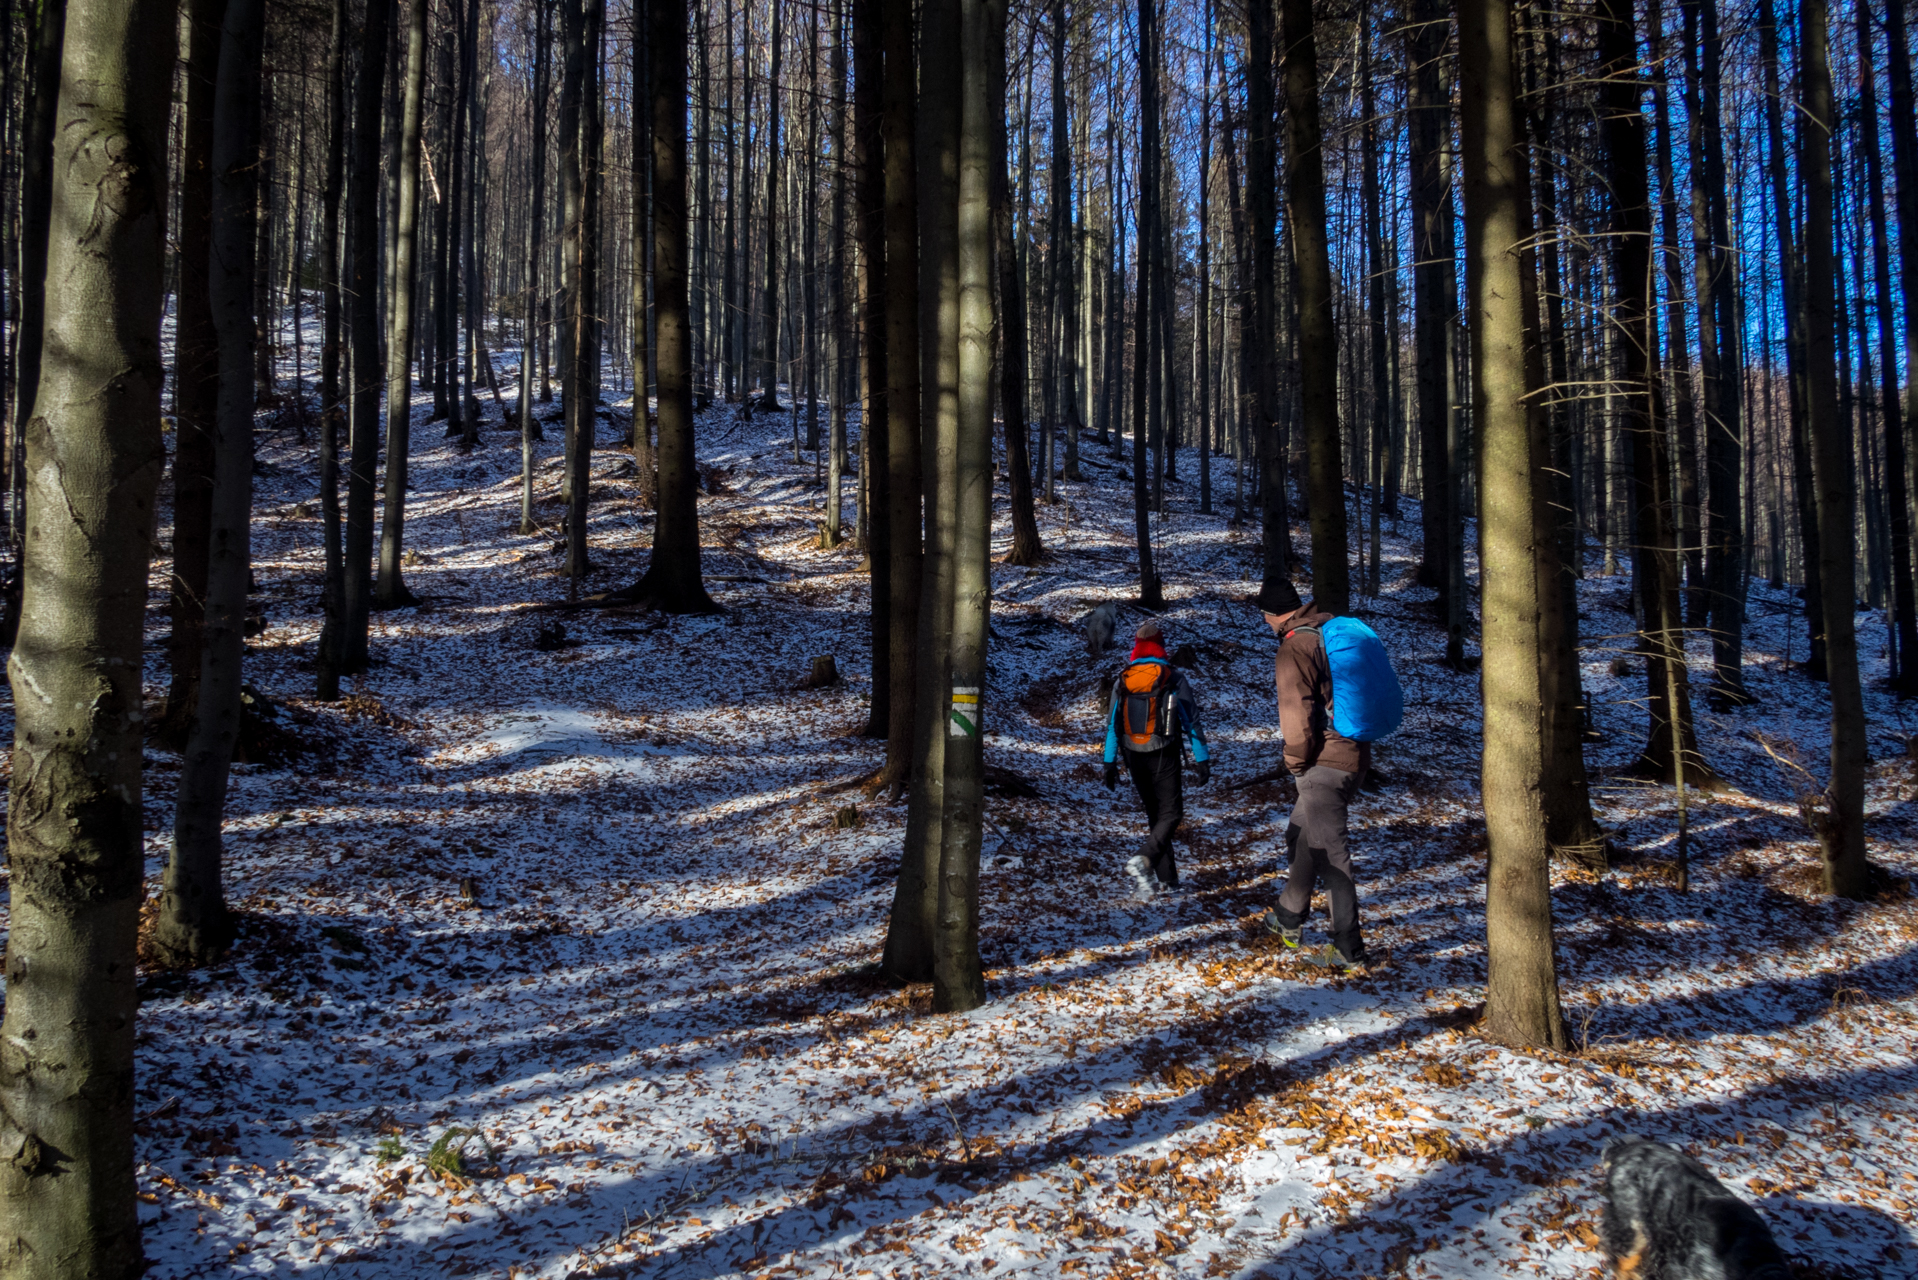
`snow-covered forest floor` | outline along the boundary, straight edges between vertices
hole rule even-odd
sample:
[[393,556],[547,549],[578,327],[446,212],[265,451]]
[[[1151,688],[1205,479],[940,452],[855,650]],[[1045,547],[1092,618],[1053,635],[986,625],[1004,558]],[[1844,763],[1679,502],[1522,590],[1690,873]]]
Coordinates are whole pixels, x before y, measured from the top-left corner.
[[[679,1276],[1595,1274],[1599,1149],[1614,1135],[1637,1132],[1682,1145],[1761,1208],[1807,1276],[1916,1274],[1918,911],[1904,886],[1857,906],[1823,899],[1792,781],[1754,736],[1823,774],[1823,688],[1785,669],[1788,595],[1755,584],[1747,672],[1757,707],[1699,719],[1703,749],[1734,789],[1692,801],[1693,892],[1672,888],[1674,797],[1621,776],[1643,740],[1642,675],[1609,672],[1629,625],[1626,579],[1587,575],[1580,598],[1596,724],[1594,801],[1622,851],[1610,874],[1554,874],[1560,972],[1578,1053],[1513,1053],[1475,1033],[1485,970],[1477,678],[1446,670],[1430,592],[1413,586],[1417,505],[1388,525],[1383,596],[1358,605],[1392,648],[1411,703],[1406,727],[1378,751],[1389,784],[1354,811],[1367,941],[1386,958],[1363,977],[1330,977],[1292,962],[1253,930],[1277,891],[1286,784],[1231,788],[1278,763],[1269,632],[1243,600],[1257,582],[1258,534],[1197,513],[1196,457],[1187,453],[1158,537],[1171,644],[1191,642],[1217,772],[1189,794],[1182,896],[1134,903],[1120,868],[1141,835],[1135,799],[1099,787],[1100,691],[1121,653],[1090,661],[1075,626],[1091,605],[1133,594],[1129,484],[1089,440],[1086,476],[1039,513],[1048,563],[995,569],[987,760],[1030,781],[1038,798],[992,797],[981,892],[990,1003],[970,1016],[932,1016],[927,992],[874,981],[905,810],[846,789],[883,751],[866,737],[867,586],[854,550],[816,548],[822,499],[811,460],[794,466],[786,418],[702,419],[700,519],[720,617],[558,612],[558,429],[539,448],[540,536],[518,535],[518,449],[489,404],[484,447],[462,456],[434,424],[416,426],[407,577],[423,605],[373,617],[375,667],[340,705],[311,702],[321,580],[316,455],[284,433],[262,438],[254,553],[267,630],[249,644],[248,679],[311,750],[287,764],[236,768],[227,827],[229,889],[243,932],[229,962],[207,973],[144,973],[139,1044],[139,1178],[152,1275]],[[1861,614],[1872,720],[1871,858],[1898,877],[1913,876],[1914,768],[1884,676],[1882,620]],[[594,463],[591,591],[624,584],[644,568],[649,535],[623,450],[603,446]],[[148,870],[156,888],[169,843],[177,757],[148,749]],[[147,691],[165,694],[165,557],[152,575]],[[799,690],[812,656],[835,655],[842,686]],[[1009,539],[1001,484],[995,555]]]

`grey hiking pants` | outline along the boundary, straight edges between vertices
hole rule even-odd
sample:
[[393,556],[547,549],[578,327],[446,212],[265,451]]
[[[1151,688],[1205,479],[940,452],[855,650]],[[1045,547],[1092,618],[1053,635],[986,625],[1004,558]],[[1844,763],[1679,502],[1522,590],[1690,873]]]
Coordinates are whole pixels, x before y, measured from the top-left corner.
[[1298,797],[1284,835],[1291,871],[1274,913],[1280,924],[1289,929],[1301,928],[1309,914],[1314,883],[1322,879],[1329,897],[1332,941],[1347,960],[1364,960],[1365,951],[1358,920],[1356,890],[1347,842],[1348,808],[1357,793],[1361,775],[1324,766],[1312,766],[1297,778]]

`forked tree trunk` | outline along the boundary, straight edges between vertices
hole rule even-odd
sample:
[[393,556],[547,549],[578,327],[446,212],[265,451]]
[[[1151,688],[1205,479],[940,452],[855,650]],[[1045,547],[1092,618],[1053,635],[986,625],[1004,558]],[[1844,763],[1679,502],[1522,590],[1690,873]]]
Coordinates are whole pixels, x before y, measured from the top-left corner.
[[212,182],[211,158],[214,98],[225,0],[192,0],[188,8],[178,207],[174,385],[175,436],[172,571],[169,587],[171,632],[169,651],[170,682],[161,734],[166,740],[183,747],[197,710],[203,636],[213,458],[213,422],[218,406],[218,347],[208,294]]
[[992,363],[994,342],[992,189],[997,135],[1003,135],[1003,93],[993,93],[994,68],[1002,68],[1006,0],[958,0],[961,13],[959,52],[961,95],[957,196],[959,308],[956,315],[959,374],[953,583],[954,599],[942,834],[933,996],[935,1010],[961,1013],[986,1003],[985,982],[979,950],[979,873],[984,797],[983,723],[990,597]]
[[157,489],[166,458],[159,431],[169,95],[175,35],[173,7],[116,0],[75,0],[63,49],[53,174],[48,268],[47,355],[25,432],[26,519],[35,547],[24,567],[22,618],[9,663],[17,719],[7,831],[11,897],[0,1084],[0,1276],[20,1280],[133,1280],[145,1270],[137,1214],[134,1147],[136,933],[142,886],[142,739],[141,638]]
[[1855,510],[1849,431],[1843,428],[1835,382],[1835,303],[1831,137],[1835,122],[1829,65],[1827,0],[1800,0],[1800,169],[1805,189],[1805,284],[1807,399],[1818,518],[1828,686],[1831,701],[1830,778],[1817,826],[1827,892],[1852,899],[1866,899],[1871,888],[1864,833],[1865,771],[1869,755],[1858,660],[1853,597]]
[[167,867],[153,945],[172,965],[206,965],[216,960],[231,940],[232,926],[223,895],[221,834],[230,765],[243,714],[241,695],[245,613],[250,570],[255,345],[258,335],[252,312],[260,155],[260,67],[264,38],[264,0],[229,0],[222,37],[215,115],[210,295],[221,356],[200,705],[182,762],[174,824],[174,848]]
[[1487,1032],[1501,1043],[1565,1048],[1568,1044],[1554,968],[1547,828],[1538,787],[1546,765],[1539,625],[1545,606],[1540,579],[1557,570],[1557,556],[1537,544],[1544,434],[1531,383],[1523,302],[1523,220],[1529,188],[1517,119],[1509,0],[1460,0],[1458,14],[1462,76],[1460,126],[1475,422],[1480,447],[1481,557],[1483,577],[1483,799],[1489,841]]
[[399,284],[392,291],[387,357],[386,462],[378,572],[373,594],[373,606],[384,610],[416,603],[402,576],[402,548],[411,418],[411,357],[414,340],[413,289],[420,199],[422,115],[426,56],[427,0],[408,0],[406,36],[407,60],[399,131],[398,210],[391,237],[394,243],[393,272]]
[[1312,595],[1322,608],[1337,615],[1350,610],[1350,571],[1346,509],[1343,492],[1337,384],[1338,348],[1334,324],[1316,51],[1311,0],[1280,0],[1286,106],[1288,227],[1293,248],[1300,393],[1310,488],[1308,504],[1313,546]]

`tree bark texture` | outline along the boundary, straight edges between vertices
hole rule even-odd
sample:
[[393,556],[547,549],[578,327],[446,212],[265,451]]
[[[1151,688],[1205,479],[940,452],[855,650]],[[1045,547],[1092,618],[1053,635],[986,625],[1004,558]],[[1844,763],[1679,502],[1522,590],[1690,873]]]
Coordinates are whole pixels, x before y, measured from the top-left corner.
[[393,229],[393,274],[398,283],[391,296],[387,359],[386,464],[377,579],[373,591],[373,607],[389,610],[416,602],[403,580],[401,560],[411,418],[411,359],[414,341],[413,277],[416,269],[422,145],[421,135],[426,53],[428,0],[408,0],[405,40],[407,58],[399,134],[398,207]]
[[1287,162],[1286,189],[1288,227],[1293,251],[1300,394],[1310,490],[1307,502],[1312,533],[1312,595],[1322,609],[1341,615],[1350,609],[1350,568],[1338,414],[1338,346],[1333,314],[1333,284],[1329,253],[1317,58],[1311,0],[1280,0],[1286,113]]
[[47,267],[46,358],[24,433],[27,541],[21,623],[8,663],[16,716],[7,831],[11,874],[4,1019],[0,1034],[0,1275],[12,1280],[133,1280],[145,1270],[137,1214],[134,1150],[135,942],[143,872],[141,801],[142,718],[141,645],[158,486],[165,459],[159,427],[163,375],[161,342],[169,100],[175,36],[172,7],[119,0],[75,0],[63,49],[52,175]]
[[1458,11],[1461,68],[1460,159],[1466,218],[1467,294],[1472,335],[1472,383],[1480,461],[1484,737],[1481,786],[1489,836],[1487,1034],[1503,1043],[1565,1048],[1568,1044],[1555,975],[1545,806],[1540,791],[1546,764],[1540,630],[1546,597],[1541,578],[1557,569],[1557,556],[1539,540],[1543,432],[1530,380],[1523,298],[1522,220],[1530,189],[1517,124],[1510,6],[1507,0],[1460,0]]

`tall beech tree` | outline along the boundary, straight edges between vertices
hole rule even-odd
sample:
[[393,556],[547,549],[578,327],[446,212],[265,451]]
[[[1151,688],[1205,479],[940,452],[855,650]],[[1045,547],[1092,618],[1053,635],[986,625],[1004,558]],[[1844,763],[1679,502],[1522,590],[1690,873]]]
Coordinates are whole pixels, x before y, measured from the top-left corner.
[[1334,322],[1332,272],[1329,252],[1317,49],[1311,0],[1280,0],[1286,115],[1287,170],[1285,186],[1297,317],[1298,379],[1309,480],[1308,511],[1312,533],[1312,595],[1323,608],[1338,615],[1349,611],[1351,570],[1342,471],[1338,401],[1338,340]]
[[1867,730],[1860,677],[1853,591],[1856,504],[1848,431],[1840,417],[1836,377],[1836,294],[1833,243],[1832,137],[1836,123],[1829,59],[1828,0],[1800,0],[1799,157],[1805,193],[1804,282],[1807,412],[1816,501],[1827,680],[1830,698],[1830,776],[1815,825],[1821,849],[1826,892],[1861,900],[1871,892],[1864,829],[1865,771],[1868,760]]
[[1525,306],[1527,263],[1523,255],[1529,182],[1518,122],[1511,8],[1507,0],[1459,0],[1458,15],[1460,69],[1459,158],[1465,209],[1468,324],[1471,328],[1471,373],[1481,492],[1480,554],[1483,576],[1483,745],[1481,783],[1489,846],[1487,909],[1487,1032],[1500,1043],[1568,1048],[1554,965],[1546,805],[1539,791],[1547,770],[1540,624],[1550,599],[1544,581],[1558,572],[1558,556],[1538,535],[1545,492],[1546,445]]
[[265,0],[229,0],[221,34],[212,153],[213,185],[209,296],[219,347],[219,392],[214,428],[214,470],[210,514],[205,629],[198,710],[182,758],[174,821],[174,847],[167,866],[153,944],[158,953],[175,965],[206,965],[217,959],[231,941],[233,925],[224,899],[222,830],[231,764],[245,712],[242,687],[246,602],[251,574],[252,477],[254,464],[255,346],[258,336],[254,310],[261,145],[261,63],[265,34]]
[[44,361],[24,431],[25,516],[33,550],[24,563],[21,619],[8,664],[16,714],[7,828],[10,893],[4,1020],[0,1022],[0,1183],[0,1274],[12,1280],[132,1280],[145,1270],[135,1194],[136,935],[142,895],[142,635],[159,481],[166,461],[160,430],[169,99],[172,78],[173,6],[120,0],[73,0],[59,59],[57,129],[51,158]]

